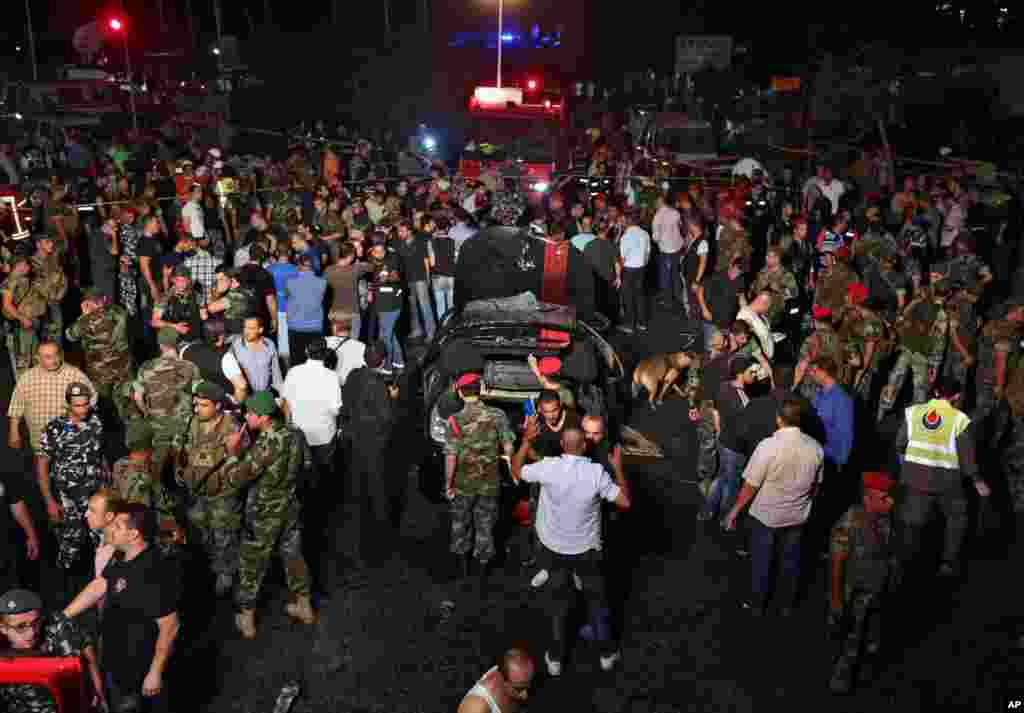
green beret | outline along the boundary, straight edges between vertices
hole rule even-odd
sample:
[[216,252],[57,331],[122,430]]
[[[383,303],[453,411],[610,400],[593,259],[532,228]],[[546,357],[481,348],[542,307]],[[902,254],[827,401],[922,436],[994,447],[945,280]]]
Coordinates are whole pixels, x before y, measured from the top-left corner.
[[277,405],[272,393],[268,391],[261,391],[255,393],[245,400],[244,404],[247,409],[260,416],[266,416],[273,415],[277,409]]
[[158,343],[162,346],[172,346],[177,344],[179,337],[179,333],[172,327],[166,326],[159,329],[157,337]]
[[195,397],[206,400],[221,402],[225,400],[226,396],[225,392],[222,387],[215,383],[210,381],[200,381],[193,392]]

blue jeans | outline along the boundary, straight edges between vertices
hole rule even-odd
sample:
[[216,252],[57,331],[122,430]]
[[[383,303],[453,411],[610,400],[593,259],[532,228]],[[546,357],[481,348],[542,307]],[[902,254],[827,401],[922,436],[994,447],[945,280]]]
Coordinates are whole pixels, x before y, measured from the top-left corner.
[[776,587],[777,598],[783,606],[792,606],[795,601],[800,572],[803,525],[777,528],[768,527],[752,516],[749,520],[750,546],[752,570],[752,603],[758,608],[766,605],[772,592],[773,572],[776,558],[780,558],[778,587]]
[[[425,331],[427,340],[432,339],[435,331],[435,320],[430,298],[428,283],[424,280],[410,283],[407,298],[412,339],[422,337]],[[421,318],[423,325],[420,324]]]
[[401,346],[395,328],[401,314],[401,310],[378,312],[379,326],[379,338],[384,344],[386,354],[385,361],[385,366],[389,368],[404,363]]
[[453,306],[454,288],[454,276],[436,275],[432,278],[433,284],[433,291],[438,320],[442,320],[449,309]]
[[744,455],[721,446],[719,452],[719,467],[718,476],[711,489],[705,502],[703,511],[712,518],[725,513],[731,508],[740,489],[741,483],[741,476],[747,460]]
[[657,278],[657,283],[658,291],[663,295],[667,295],[674,298],[680,290],[677,289],[679,260],[682,252],[678,251],[677,252],[668,254],[659,252],[656,256]]

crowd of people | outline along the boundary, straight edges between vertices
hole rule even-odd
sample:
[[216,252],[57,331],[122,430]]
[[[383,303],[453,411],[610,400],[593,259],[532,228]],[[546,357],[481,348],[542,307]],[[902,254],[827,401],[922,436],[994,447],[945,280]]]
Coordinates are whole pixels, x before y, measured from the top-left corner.
[[[285,565],[288,616],[308,627],[317,621],[316,601],[336,583],[325,581],[324,538],[336,505],[359,525],[344,566],[371,572],[394,557],[404,475],[389,468],[400,390],[416,387],[398,378],[452,309],[459,250],[489,225],[519,225],[538,238],[581,252],[591,269],[599,303],[622,339],[642,342],[658,314],[682,315],[700,327],[704,352],[688,366],[703,504],[696,518],[748,535],[753,587],[743,607],[758,616],[775,600],[784,616],[796,606],[806,558],[831,557],[833,620],[844,641],[830,686],[850,692],[863,657],[880,651],[876,613],[920,553],[922,529],[937,511],[947,520],[940,573],[960,576],[967,510],[995,494],[1012,510],[1024,509],[1024,370],[1018,368],[1024,300],[979,257],[1012,240],[1012,219],[980,242],[968,227],[978,201],[961,176],[909,177],[898,191],[888,176],[874,194],[837,179],[824,163],[803,183],[788,166],[773,181],[759,165],[714,192],[697,180],[671,180],[643,153],[609,154],[605,138],[595,138],[590,176],[616,176],[611,193],[594,193],[568,175],[541,202],[528,202],[518,180],[493,172],[471,181],[436,164],[420,179],[379,168],[366,141],[344,158],[325,145],[290,147],[286,159],[244,166],[218,147],[191,140],[169,155],[170,141],[101,141],[67,133],[60,164],[32,194],[32,235],[10,241],[9,215],[0,215],[6,276],[0,294],[15,387],[9,410],[9,446],[20,451],[27,432],[34,476],[54,538],[41,537],[26,509],[22,483],[5,474],[2,493],[28,544],[23,555],[5,548],[1,629],[14,647],[84,655],[97,697],[165,705],[163,675],[177,639],[179,605],[188,609],[191,589],[233,599],[238,633],[253,640],[264,579],[274,556]],[[562,673],[573,587],[585,593],[590,610],[586,634],[599,643],[601,669],[611,671],[621,657],[600,559],[612,518],[600,502],[628,510],[630,489],[607,413],[583,413],[552,359],[529,361],[544,390],[520,424],[481,400],[481,374],[458,376],[445,417],[445,494],[450,501],[455,579],[476,568],[484,588],[495,549],[501,460],[515,482],[531,483],[531,586],[551,592],[553,641],[543,658],[550,676]],[[469,693],[460,710],[510,709],[526,697],[534,666],[527,653],[514,649]],[[60,592],[27,592],[17,563],[24,558],[50,557],[62,576]],[[54,710],[36,688],[0,687],[0,697],[18,710]],[[98,623],[79,618],[98,606]],[[853,449],[889,441],[891,449]]]

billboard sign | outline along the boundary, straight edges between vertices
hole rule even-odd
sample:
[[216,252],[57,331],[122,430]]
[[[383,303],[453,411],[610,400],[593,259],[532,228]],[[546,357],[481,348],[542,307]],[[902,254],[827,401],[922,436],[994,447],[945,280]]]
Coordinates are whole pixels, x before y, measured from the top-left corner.
[[733,49],[733,40],[731,36],[709,35],[682,35],[677,38],[676,59],[676,72],[680,74],[697,72],[706,67],[711,67],[717,70],[722,70],[730,68]]

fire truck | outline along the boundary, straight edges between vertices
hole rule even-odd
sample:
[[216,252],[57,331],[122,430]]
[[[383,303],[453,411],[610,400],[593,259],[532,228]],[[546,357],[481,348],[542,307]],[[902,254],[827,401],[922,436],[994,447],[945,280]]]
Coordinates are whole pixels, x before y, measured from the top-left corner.
[[458,170],[466,178],[478,178],[485,173],[516,178],[522,191],[531,203],[539,203],[553,184],[556,171],[564,167],[567,159],[564,137],[567,124],[568,111],[561,91],[555,85],[546,85],[539,79],[529,78],[515,85],[502,87],[477,86],[469,99],[469,125],[466,142],[459,159]]

